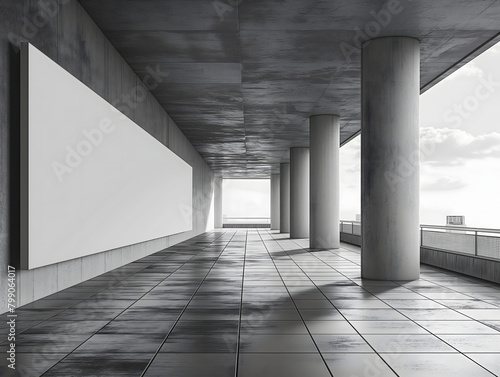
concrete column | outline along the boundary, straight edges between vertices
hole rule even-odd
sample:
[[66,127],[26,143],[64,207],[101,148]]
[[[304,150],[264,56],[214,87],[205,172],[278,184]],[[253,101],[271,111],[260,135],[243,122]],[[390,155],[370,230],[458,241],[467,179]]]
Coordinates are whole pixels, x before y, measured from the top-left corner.
[[271,208],[271,230],[280,230],[280,174],[271,174],[271,193],[270,197],[271,203],[270,202]]
[[290,233],[290,163],[281,163],[280,166],[280,233]]
[[222,228],[223,224],[222,201],[222,185],[223,179],[220,177],[216,177],[215,179],[214,198],[214,227],[217,228]]
[[340,120],[338,115],[317,115],[310,117],[310,237],[310,248],[315,249],[319,248],[332,249],[340,247],[339,218],[339,176]]
[[290,238],[305,238],[309,237],[309,148],[291,148],[290,151]]
[[361,174],[362,216],[362,246],[361,261],[363,278],[382,280],[411,280],[419,278],[419,257],[420,253],[419,230],[419,109],[420,75],[420,44],[417,39],[405,37],[385,37],[372,40],[362,48],[362,123]]

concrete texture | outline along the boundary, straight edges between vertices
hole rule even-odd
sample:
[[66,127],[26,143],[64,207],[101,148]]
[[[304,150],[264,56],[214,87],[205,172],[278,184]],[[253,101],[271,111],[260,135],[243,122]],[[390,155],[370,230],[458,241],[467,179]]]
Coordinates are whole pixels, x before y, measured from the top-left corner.
[[481,257],[459,253],[450,252],[442,250],[438,250],[426,247],[421,247],[420,249],[421,263],[460,273],[466,275],[486,280],[500,284],[500,260]]
[[340,219],[340,192],[339,141],[340,117],[336,115],[317,115],[310,118],[310,236],[310,249],[335,249],[340,247],[339,223]]
[[[136,96],[148,86],[136,74],[76,0],[57,2],[50,14],[41,12],[41,2],[36,0],[2,1],[0,17],[0,202],[2,210],[0,214],[0,291],[5,292],[7,280],[6,275],[8,265],[17,265],[19,245],[19,111],[19,88],[20,82],[19,63],[19,44],[27,40],[131,118],[138,124],[193,167],[193,230],[179,234],[126,247],[51,266],[43,270],[17,271],[17,304],[23,305],[46,295],[93,277],[201,233],[206,230],[211,202],[213,198],[213,173],[183,133],[152,94],[146,92],[146,96]],[[0,296],[0,307],[7,309],[5,294]],[[123,96],[128,96],[132,103],[128,105]],[[34,26],[35,21],[41,26]]]
[[280,230],[280,174],[271,174],[271,191],[270,200],[271,212],[270,210],[271,218],[271,230]]
[[281,163],[280,166],[280,233],[290,233],[290,163]]
[[222,207],[223,197],[223,192],[222,187],[223,179],[219,177],[215,177],[214,200],[214,228],[222,228],[223,224],[223,211]]
[[410,280],[419,278],[419,191],[419,87],[420,45],[418,39],[402,37],[388,37],[373,40],[363,48],[362,67],[362,120],[361,173],[362,243],[362,277],[367,279],[388,280]]
[[305,238],[309,237],[309,204],[310,159],[310,155],[309,148],[291,148],[290,151],[290,238]]
[[[361,62],[361,43],[371,38],[395,35],[411,36],[421,39],[421,87],[423,91],[480,52],[483,44],[494,38],[500,29],[500,2],[493,0],[458,1],[454,0],[393,1],[377,0],[319,0],[315,1],[293,0],[275,1],[261,0],[243,1],[171,0],[167,1],[147,0],[79,0],[84,7],[141,79],[148,74],[148,67],[169,74],[152,91],[214,171],[226,178],[268,178],[271,173],[278,173],[280,162],[287,162],[287,153],[290,147],[308,147],[308,116],[319,114],[342,114],[340,136],[341,143],[360,130]],[[455,66],[463,57],[467,60]]]

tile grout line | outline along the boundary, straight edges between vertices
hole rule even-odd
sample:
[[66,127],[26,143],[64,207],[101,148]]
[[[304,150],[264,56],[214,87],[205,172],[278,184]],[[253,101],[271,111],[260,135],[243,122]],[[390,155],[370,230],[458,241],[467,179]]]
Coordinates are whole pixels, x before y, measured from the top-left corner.
[[[380,354],[375,349],[355,327],[351,323],[344,315],[342,312],[337,309],[337,308],[325,294],[309,276],[303,269],[294,259],[289,257],[304,274],[314,285],[332,305],[333,307],[344,319],[373,351],[396,376],[400,376],[396,372]],[[356,284],[353,280],[348,277],[313,254],[313,256],[317,259],[322,263],[326,265],[333,270],[338,272],[347,279],[355,284]],[[277,242],[277,243],[287,255],[289,255],[287,252],[276,240],[270,232],[270,235],[274,242]],[[330,370],[321,352],[318,347],[318,350],[323,360],[327,366],[328,370]],[[306,250],[298,244],[292,240],[296,244],[304,250]],[[315,344],[316,344],[312,335],[311,336]],[[333,377],[333,372],[330,372],[332,375]],[[373,293],[366,291],[371,294]]]
[[[136,274],[143,271],[153,265],[159,262],[163,261],[167,259],[178,252],[178,250],[170,255],[163,258],[150,264],[142,269],[138,270],[131,274],[126,276],[122,279],[118,280],[113,284],[106,287],[98,291],[94,294],[71,306],[52,316],[32,327],[30,329],[48,321],[59,314],[80,304],[84,302],[93,298],[93,297],[123,281],[132,277]],[[43,376],[51,370],[57,365],[61,363],[68,357],[74,353],[74,352],[102,329],[112,322],[119,316],[136,303],[141,298],[139,298],[127,307],[126,307],[114,317],[106,322],[103,326],[98,329],[69,352],[64,352],[67,354],[54,364],[47,369],[42,375]],[[162,280],[143,295],[140,297],[142,297],[148,293],[163,281]],[[76,323],[80,321],[77,321],[74,320],[70,322],[74,322]],[[175,272],[178,269],[182,267],[182,266],[173,271]],[[126,265],[119,267],[120,268],[126,266]],[[157,254],[154,253],[150,255]],[[164,250],[160,250],[160,252]]]
[[238,377],[239,369],[240,342],[241,336],[241,324],[242,320],[243,302],[244,287],[245,277],[245,271],[247,251],[248,235],[248,229],[245,232],[245,243],[243,260],[242,277],[241,290],[240,301],[239,314],[238,329],[236,347],[235,373],[233,376]]
[[[230,239],[229,239],[224,247],[196,289],[190,298],[188,302],[184,307],[165,337],[151,358],[141,374],[140,377],[144,377],[151,365],[170,335],[191,302],[203,283],[205,282],[206,278],[210,273],[222,254],[236,234],[236,232],[234,232]],[[200,252],[195,255],[197,255],[201,253],[204,248],[205,250],[208,246],[203,248]],[[182,266],[186,265],[189,261],[186,261]],[[229,231],[225,231],[219,238],[224,234],[225,234]],[[214,240],[209,244],[211,245],[215,240]]]
[[[374,295],[377,299],[383,302],[387,305],[393,310],[405,317],[410,321],[427,332],[431,335],[438,339],[442,342],[457,351],[455,352],[464,356],[471,361],[481,367],[486,371],[490,372],[488,369],[471,358],[466,354],[461,351],[444,340],[436,334],[426,329],[414,320],[409,317],[400,311],[399,309],[395,308],[384,300],[375,295]],[[391,281],[394,283],[412,292],[420,295],[426,299],[435,302],[434,300],[426,297],[422,295],[417,291],[415,291],[410,288],[406,287],[402,284],[397,281]],[[465,315],[452,308],[447,307],[447,308],[467,317],[474,321],[479,322],[473,318]],[[451,289],[441,284],[435,284],[447,289]],[[358,332],[360,336],[364,339],[367,344],[370,344],[366,340],[362,335],[362,334]],[[331,251],[329,252],[332,253],[347,260],[349,260]],[[421,279],[427,281],[428,281],[434,284],[431,280],[425,279]],[[387,363],[384,358],[381,357],[388,366],[392,369]],[[324,263],[320,258],[315,255],[314,256],[318,259]],[[357,285],[356,282],[346,276],[350,280]],[[380,357],[380,354],[372,348]],[[298,243],[292,240],[296,244],[301,247]],[[373,295],[373,292],[367,291],[369,293]],[[453,290],[458,293],[464,293]],[[354,252],[356,251],[349,249],[347,249]],[[334,268],[328,264],[327,264],[329,267]],[[449,352],[442,352],[445,353],[451,353]],[[349,323],[351,322],[346,319]],[[341,274],[345,276],[342,272]],[[362,288],[366,290],[363,286]],[[344,315],[341,313],[342,317]],[[354,263],[358,265],[360,264]],[[440,304],[439,302],[436,303]],[[468,296],[470,295],[465,295]],[[442,305],[445,306],[447,305]],[[443,335],[445,334],[440,334]],[[380,353],[383,354],[385,353]]]
[[[129,309],[142,298],[164,281],[171,275],[183,267],[190,260],[200,253],[198,252],[197,254],[192,256],[189,260],[183,263],[168,275],[167,278],[163,279],[146,292],[127,307],[126,307],[114,317],[96,331],[91,334],[91,335],[62,358],[43,373],[42,376],[47,373],[57,365],[62,362],[71,355],[80,347],[101,330],[115,320],[119,316]],[[138,273],[143,271],[152,266],[160,262],[162,262],[168,259],[172,256],[179,253],[179,251],[176,251],[161,259],[154,262],[143,268],[119,280],[113,284],[101,290],[78,303],[64,310],[72,308],[80,303],[90,299],[93,297],[123,281],[132,277]],[[151,256],[169,248],[166,248],[150,255]],[[46,320],[48,320],[53,317],[51,317]],[[137,262],[135,261],[130,263]]]
[[[265,242],[262,238],[260,231],[258,233],[263,244],[276,270],[279,275],[282,282],[289,296],[292,301],[295,308],[315,347],[317,351],[317,353],[321,358],[327,370],[332,377],[334,376],[322,354],[304,319],[291,294],[286,283],[284,281],[280,271],[273,259]],[[278,246],[286,253],[286,251],[277,243],[272,236],[270,237],[273,238],[273,242],[276,242]],[[287,254],[288,257],[300,268],[291,257]],[[269,231],[266,230],[267,233],[270,234]]]

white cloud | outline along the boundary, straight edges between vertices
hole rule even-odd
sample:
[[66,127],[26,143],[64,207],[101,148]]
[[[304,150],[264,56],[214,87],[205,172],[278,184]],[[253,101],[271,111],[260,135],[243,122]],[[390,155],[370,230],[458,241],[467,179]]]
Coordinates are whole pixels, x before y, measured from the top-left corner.
[[445,165],[453,165],[462,164],[467,160],[489,158],[487,157],[500,158],[500,133],[495,132],[487,134],[477,135],[473,135],[465,131],[459,129],[424,127],[421,130],[421,154],[423,163]]
[[462,77],[482,77],[484,76],[484,72],[482,68],[478,67],[474,62],[470,62],[465,65],[450,75],[447,79],[452,79],[450,80],[456,79]]
[[459,190],[469,185],[460,179],[455,177],[447,176],[441,176],[443,177],[438,177],[427,181],[422,183],[421,188],[422,190],[433,191],[442,191]]

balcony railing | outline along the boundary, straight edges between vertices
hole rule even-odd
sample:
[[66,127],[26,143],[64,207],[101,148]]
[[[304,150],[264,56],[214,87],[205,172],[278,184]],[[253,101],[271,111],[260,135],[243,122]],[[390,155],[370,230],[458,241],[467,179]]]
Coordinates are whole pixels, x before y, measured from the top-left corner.
[[227,228],[238,227],[254,227],[265,228],[270,227],[271,222],[269,217],[223,217],[223,227]]
[[[448,251],[489,258],[500,259],[500,229],[475,228],[455,226],[420,225],[421,246],[439,250]],[[340,223],[340,231],[343,233],[361,236],[361,222],[357,221],[350,221],[342,220]]]
[[343,233],[351,234],[361,236],[361,222],[359,221],[348,221],[342,220],[340,223],[340,232]]
[[443,250],[496,259],[500,259],[500,230],[496,229],[477,228],[473,228],[457,226],[447,226],[421,225],[421,246],[430,248]]

